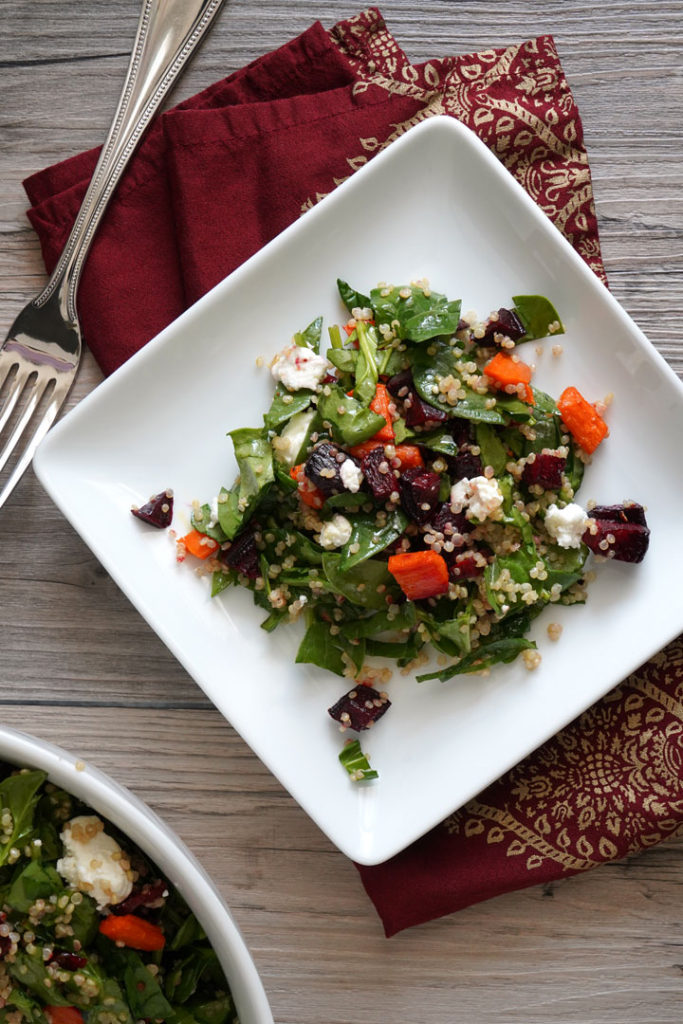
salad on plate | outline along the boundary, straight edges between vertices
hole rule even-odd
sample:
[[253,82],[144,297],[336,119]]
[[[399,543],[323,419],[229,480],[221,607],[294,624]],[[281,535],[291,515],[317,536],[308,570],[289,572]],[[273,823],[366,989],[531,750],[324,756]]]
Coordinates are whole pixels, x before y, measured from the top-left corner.
[[[365,295],[341,280],[336,283],[348,314],[345,323],[328,327],[329,343],[322,352],[323,323],[318,317],[270,362],[276,388],[262,424],[230,430],[238,471],[237,480],[223,485],[211,500],[194,502],[191,531],[178,540],[178,558],[201,559],[210,574],[213,596],[236,584],[248,588],[265,615],[262,627],[267,633],[301,618],[306,628],[295,658],[349,679],[351,686],[328,711],[342,729],[360,732],[374,725],[390,708],[388,685],[394,671],[418,670],[417,681],[447,680],[521,658],[529,670],[537,667],[542,657],[529,633],[533,621],[547,606],[583,603],[592,573],[588,559],[640,562],[650,538],[643,506],[630,498],[619,504],[585,507],[577,500],[586,464],[610,433],[605,416],[609,399],[598,401],[569,385],[556,399],[533,386],[534,366],[518,354],[522,344],[565,333],[558,313],[547,297],[521,294],[483,318],[431,288],[425,279],[402,286],[381,283]],[[172,492],[163,492],[134,513],[146,521],[167,527],[172,517]],[[354,780],[376,777],[356,740],[345,748],[340,758]],[[547,628],[550,640],[558,640],[562,626],[552,621]]]

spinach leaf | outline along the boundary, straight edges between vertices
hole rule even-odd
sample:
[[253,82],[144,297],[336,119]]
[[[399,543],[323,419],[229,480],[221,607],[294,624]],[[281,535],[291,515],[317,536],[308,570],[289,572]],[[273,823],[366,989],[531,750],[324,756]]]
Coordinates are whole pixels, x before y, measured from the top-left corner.
[[[388,571],[386,563],[370,559],[347,570],[342,570],[341,566],[342,554],[326,553],[323,557],[323,569],[328,582],[334,591],[346,597],[352,604],[379,610],[385,610],[387,593],[396,593],[395,581]],[[384,588],[378,592],[377,587]]]
[[34,814],[39,800],[38,791],[47,777],[46,772],[35,770],[19,772],[4,779],[0,785],[0,807],[8,809],[12,818],[12,831],[6,843],[0,844],[0,866],[6,863],[10,850],[14,847],[22,848],[34,829]]
[[378,381],[377,352],[377,336],[374,328],[368,328],[363,321],[357,321],[357,331],[359,347],[355,371],[355,385],[353,391],[354,398],[365,406],[369,405],[375,396]]
[[496,476],[502,473],[508,461],[508,452],[499,435],[490,424],[480,422],[475,425],[475,432],[476,442],[480,449],[481,462],[484,467],[491,466]]
[[194,529],[210,537],[220,543],[225,542],[227,538],[223,530],[218,522],[213,522],[211,509],[208,503],[201,505],[201,518],[196,517],[198,516],[193,512],[191,518],[191,524]]
[[298,346],[310,348],[317,353],[319,350],[323,320],[321,316],[312,321],[303,331],[294,333],[294,341]]
[[401,633],[413,629],[417,623],[416,605],[412,602],[405,602],[400,605],[398,614],[390,616],[388,611],[378,611],[366,618],[356,619],[352,622],[340,624],[340,633],[350,637],[366,638],[375,637],[380,633],[393,634]]
[[354,308],[365,309],[372,308],[371,300],[368,296],[356,291],[349,285],[340,279],[337,279],[337,287],[341,298],[351,315]]
[[442,335],[453,335],[456,331],[460,316],[461,304],[460,300],[450,301],[443,295],[437,292],[426,292],[423,288],[413,285],[408,288],[376,288],[371,291],[371,302],[377,324],[389,324],[398,337],[421,343]]
[[449,457],[454,457],[458,455],[459,451],[459,447],[452,435],[446,427],[433,432],[420,434],[419,443],[421,447],[427,447],[431,452]]
[[436,679],[445,682],[457,675],[480,671],[491,667],[495,664],[512,662],[523,650],[536,649],[536,643],[519,637],[511,637],[483,643],[478,647],[462,658],[456,664],[437,671],[416,676],[418,682]]
[[56,987],[48,973],[42,955],[42,950],[36,948],[34,953],[30,954],[21,949],[17,950],[14,961],[7,964],[8,972],[18,985],[40,1000],[45,1005],[67,1006],[71,1004],[72,1000],[66,996]]
[[333,348],[328,350],[326,354],[329,361],[341,372],[350,374],[355,376],[357,363],[359,358],[359,350],[351,348]]
[[[195,994],[203,975],[210,970],[215,969],[218,963],[215,952],[210,947],[202,946],[188,951],[187,955],[179,960],[167,977],[165,985],[165,994],[172,1002],[183,1004]],[[156,1014],[157,1019],[162,1015]]]
[[436,400],[439,393],[439,383],[441,379],[450,376],[458,377],[455,367],[456,360],[452,348],[447,339],[439,338],[427,347],[419,347],[411,348],[408,354],[411,367],[414,385],[420,396],[426,402],[452,414],[454,408]]
[[329,629],[329,624],[317,621],[313,621],[309,626],[300,645],[295,659],[296,663],[312,663],[341,676],[345,676],[346,664],[342,656],[342,652],[333,642]]
[[231,570],[217,570],[212,573],[211,592],[211,597],[215,596],[232,585],[237,584],[237,573]]
[[578,548],[563,549],[553,544],[544,560],[548,578],[542,581],[542,587],[548,597],[551,586],[559,582],[563,591],[582,578],[584,566],[588,556],[588,548],[583,544]]
[[226,500],[218,502],[219,523],[227,538],[232,540],[253,512],[264,492],[274,480],[272,448],[265,429],[241,428],[228,433],[233,442],[239,475],[237,480],[229,492],[223,487],[219,496],[226,495]]
[[355,740],[347,743],[344,747],[339,755],[339,761],[347,771],[352,781],[361,781],[379,778],[377,771],[371,769],[369,761],[361,749],[359,740]]
[[51,895],[61,895],[64,890],[62,879],[54,868],[50,866],[44,866],[38,861],[31,861],[14,877],[6,900],[12,908],[23,913],[27,912],[37,898],[48,900]]
[[236,1011],[229,993],[225,992],[213,998],[198,1000],[193,1000],[186,1006],[191,1013],[198,1024],[230,1024],[231,1015]]
[[157,980],[149,971],[139,955],[132,950],[121,950],[123,965],[123,980],[127,998],[133,1017],[139,1020],[167,1020],[172,1014],[172,1008],[165,997]]
[[272,438],[272,448],[276,463],[280,463],[288,469],[299,464],[310,442],[311,435],[318,424],[318,418],[317,409],[311,408],[295,415],[286,423],[279,435]]
[[270,408],[264,416],[264,425],[267,430],[275,430],[293,417],[297,413],[305,411],[310,405],[314,394],[312,390],[303,389],[291,392],[281,383],[277,383]]
[[350,516],[349,520],[352,525],[352,531],[349,539],[342,549],[339,567],[342,572],[346,572],[355,566],[383,550],[402,535],[408,523],[408,517],[401,509],[397,508],[387,514],[386,526],[378,527],[375,514]]
[[[514,311],[524,326],[526,333],[519,343],[531,340],[540,339],[552,334],[564,334],[564,329],[556,309],[546,297],[538,295],[513,295]],[[552,332],[548,329],[555,323],[559,323],[559,327]]]
[[346,395],[342,389],[335,385],[329,385],[329,393],[321,392],[318,403],[318,410],[323,421],[329,423],[334,439],[343,444],[352,446],[370,438],[385,425],[385,419],[364,406],[353,397]]

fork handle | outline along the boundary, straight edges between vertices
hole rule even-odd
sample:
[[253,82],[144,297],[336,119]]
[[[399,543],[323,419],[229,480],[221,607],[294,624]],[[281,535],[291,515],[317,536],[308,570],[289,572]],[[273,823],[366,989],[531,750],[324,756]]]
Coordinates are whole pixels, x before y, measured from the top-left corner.
[[144,0],[129,66],[114,118],[75,222],[59,260],[45,288],[34,301],[40,307],[57,291],[62,312],[69,322],[77,323],[76,294],[81,271],[89,248],[104,212],[133,152],[160,104],[177,79],[220,8],[224,0]]

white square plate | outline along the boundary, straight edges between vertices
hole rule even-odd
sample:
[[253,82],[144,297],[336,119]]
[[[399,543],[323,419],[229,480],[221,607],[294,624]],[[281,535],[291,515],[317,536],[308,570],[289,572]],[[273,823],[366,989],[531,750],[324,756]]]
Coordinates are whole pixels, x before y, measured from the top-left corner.
[[[475,136],[451,118],[435,118],[412,129],[209,293],[93,392],[51,431],[34,464],[43,486],[133,603],[248,744],[336,845],[359,863],[374,864],[391,857],[485,787],[643,663],[683,628],[683,612],[676,584],[683,565],[679,533],[683,498],[680,447],[683,430],[683,387],[643,334],[516,182]],[[614,503],[629,497],[646,505],[652,534],[649,554],[640,566],[611,562],[600,566],[586,606],[545,610],[532,629],[544,660],[532,673],[519,662],[494,669],[489,676],[422,683],[397,671],[387,688],[394,706],[375,730],[360,737],[381,779],[361,785],[351,783],[336,759],[343,740],[325,710],[348,688],[344,681],[313,666],[294,665],[300,623],[266,634],[250,593],[231,588],[212,601],[207,581],[176,561],[167,533],[144,527],[130,513],[130,506],[169,486],[176,494],[175,528],[187,529],[191,499],[207,500],[236,475],[228,429],[259,425],[272,396],[271,374],[255,365],[257,355],[267,361],[313,318],[323,313],[326,326],[346,319],[335,289],[338,275],[365,293],[380,280],[402,283],[427,276],[433,287],[485,315],[520,293],[548,295],[564,319],[563,356],[535,355],[535,343],[521,354],[538,365],[534,383],[555,396],[570,383],[592,400],[615,393],[608,417],[611,433],[588,469],[578,500]],[[545,629],[552,620],[565,626],[560,642],[550,643]]]

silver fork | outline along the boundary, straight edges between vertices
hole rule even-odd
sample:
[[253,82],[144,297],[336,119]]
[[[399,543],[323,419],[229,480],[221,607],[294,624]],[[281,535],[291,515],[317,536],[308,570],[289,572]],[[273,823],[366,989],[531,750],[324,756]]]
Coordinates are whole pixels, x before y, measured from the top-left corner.
[[0,443],[4,432],[10,434],[0,452],[0,474],[15,452],[18,456],[0,493],[1,508],[30,463],[36,449],[54,421],[73,384],[81,358],[82,342],[76,306],[77,288],[86,255],[106,207],[137,144],[162,101],[179,76],[221,6],[224,0],[144,0],[130,62],[114,118],[77,218],[61,256],[45,288],[20,312],[0,349],[0,397],[4,394],[4,403],[0,408]]

